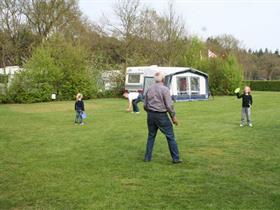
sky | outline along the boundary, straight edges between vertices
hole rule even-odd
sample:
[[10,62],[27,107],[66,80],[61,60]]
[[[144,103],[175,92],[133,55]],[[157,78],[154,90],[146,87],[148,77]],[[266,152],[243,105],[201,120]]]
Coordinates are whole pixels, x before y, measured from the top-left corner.
[[[201,38],[205,39],[210,36],[216,36],[224,34],[229,34],[241,41],[241,46],[248,49],[250,48],[254,50],[267,48],[273,51],[280,48],[280,0],[173,0],[175,8],[176,14],[180,16],[185,21],[187,34],[192,35],[196,35]],[[100,22],[104,16],[110,19],[114,18],[112,9],[116,0],[80,0],[80,7],[83,13],[91,20],[96,22]],[[167,10],[168,0],[140,0],[142,5],[154,9],[162,14]]]

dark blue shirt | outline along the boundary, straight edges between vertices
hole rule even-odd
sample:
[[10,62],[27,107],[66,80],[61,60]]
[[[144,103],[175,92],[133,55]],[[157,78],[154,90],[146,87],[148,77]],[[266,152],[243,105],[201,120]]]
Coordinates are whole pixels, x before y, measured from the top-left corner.
[[80,111],[85,111],[84,108],[84,102],[81,100],[79,100],[75,102],[75,110]]
[[237,98],[242,98],[242,107],[249,107],[251,106],[253,102],[252,97],[250,94],[247,95],[243,93],[244,94],[237,93]]

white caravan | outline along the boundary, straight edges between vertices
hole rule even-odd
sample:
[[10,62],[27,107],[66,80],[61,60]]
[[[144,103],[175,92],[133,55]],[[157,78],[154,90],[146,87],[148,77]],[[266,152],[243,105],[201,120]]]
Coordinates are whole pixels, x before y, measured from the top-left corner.
[[145,93],[150,86],[154,83],[154,74],[159,71],[164,73],[165,77],[165,86],[169,87],[171,96],[174,101],[179,101],[202,100],[206,100],[209,98],[208,75],[205,73],[195,69],[187,67],[168,67],[148,66],[143,67],[128,67],[126,72],[125,85],[125,90],[129,92],[141,92]]
[[0,68],[0,93],[4,94],[5,86],[5,84],[3,82],[5,79],[6,76],[8,79],[7,88],[9,88],[16,73],[22,70],[23,69],[18,66],[7,66],[4,68]]
[[104,90],[111,90],[117,87],[117,78],[121,76],[121,71],[119,70],[104,70],[101,75],[101,80]]

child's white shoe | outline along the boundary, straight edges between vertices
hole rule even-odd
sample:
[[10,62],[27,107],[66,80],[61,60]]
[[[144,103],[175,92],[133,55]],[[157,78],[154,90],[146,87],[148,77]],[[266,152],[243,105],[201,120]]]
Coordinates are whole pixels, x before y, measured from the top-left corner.
[[240,124],[240,127],[244,127],[244,125],[242,124]]
[[253,127],[252,123],[249,123],[249,127]]

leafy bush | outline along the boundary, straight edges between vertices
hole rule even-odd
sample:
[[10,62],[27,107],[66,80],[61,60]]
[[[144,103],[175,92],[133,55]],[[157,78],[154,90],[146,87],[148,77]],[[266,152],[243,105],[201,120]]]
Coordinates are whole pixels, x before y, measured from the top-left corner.
[[209,59],[202,61],[199,69],[208,73],[209,77],[209,83],[210,89],[212,94],[217,95],[228,95],[233,94],[235,88],[240,86],[242,82],[242,68],[237,61],[237,60],[234,55],[229,55],[225,58],[215,58]]
[[179,63],[181,66],[185,66],[194,68],[199,69],[201,66],[203,61],[202,58],[202,52],[205,51],[205,46],[202,41],[198,38],[197,37],[193,37],[190,41],[190,45],[188,49],[182,57]]
[[4,84],[7,83],[8,83],[8,75],[0,74],[0,83]]
[[229,95],[234,93],[235,88],[240,86],[242,82],[242,74],[243,70],[241,66],[238,62],[235,56],[230,54],[224,61],[222,67],[223,65],[224,81],[223,79],[224,94],[225,94]]
[[0,103],[9,103],[10,101],[9,97],[10,96],[6,95],[0,93]]
[[36,83],[34,79],[35,75],[30,76],[32,72],[26,71],[28,70],[23,70],[22,72],[16,75],[10,88],[8,94],[11,102],[22,103],[44,102],[49,101],[50,99],[50,93],[52,93],[52,87],[47,81],[41,80],[37,80],[37,82]]
[[252,80],[248,81],[244,81],[244,85],[246,85],[250,86],[252,90],[259,91],[280,91],[280,80],[274,81],[261,81],[255,80]]
[[97,93],[97,97],[100,98],[112,98],[121,97],[123,93],[123,89],[121,89],[117,87],[111,90],[100,91]]
[[85,49],[75,46],[60,37],[54,37],[54,38],[43,44],[35,50],[32,56],[24,66],[24,70],[17,75],[16,76],[9,91],[10,96],[14,102],[22,103],[26,103],[50,101],[50,97],[52,93],[56,93],[59,100],[72,100],[78,92],[83,93],[85,99],[90,98],[96,93],[93,88],[95,83],[93,75],[94,69],[89,68],[89,57]]

